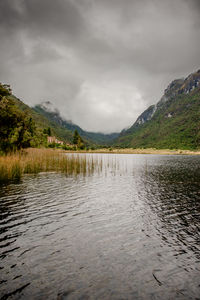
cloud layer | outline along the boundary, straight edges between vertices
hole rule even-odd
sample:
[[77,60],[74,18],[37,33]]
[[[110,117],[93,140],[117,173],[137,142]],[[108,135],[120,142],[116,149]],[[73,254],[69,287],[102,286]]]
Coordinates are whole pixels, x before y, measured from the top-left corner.
[[0,0],[0,82],[10,83],[16,95],[29,105],[48,100],[55,104],[65,117],[72,120],[86,130],[107,132],[118,131],[132,124],[140,113],[151,104],[158,101],[169,82],[176,78],[186,76],[199,68],[200,40],[200,0],[194,0],[104,0]]

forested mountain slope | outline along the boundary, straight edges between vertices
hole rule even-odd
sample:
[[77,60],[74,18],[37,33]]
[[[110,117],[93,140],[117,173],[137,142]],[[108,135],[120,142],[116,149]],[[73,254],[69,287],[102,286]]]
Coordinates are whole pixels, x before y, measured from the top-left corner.
[[[9,113],[13,115],[13,117],[21,112],[21,119],[30,118],[34,124],[37,129],[37,135],[40,135],[40,139],[39,139],[37,144],[44,140],[43,133],[45,130],[50,129],[52,135],[66,143],[73,143],[73,139],[74,131],[77,130],[80,135],[83,139],[86,146],[102,145],[103,144],[108,145],[115,138],[120,134],[118,133],[108,134],[88,132],[83,130],[82,128],[75,124],[62,118],[59,111],[55,108],[52,105],[49,101],[43,103],[32,108],[27,105],[19,99],[13,95],[9,85],[0,84],[0,98],[4,97],[1,103],[2,108],[6,101],[7,109],[5,106],[5,112],[11,104],[12,108],[12,112]],[[4,124],[7,123],[7,127],[9,127],[9,121],[5,118]],[[3,116],[1,116],[1,120],[3,120]],[[1,126],[3,129],[3,125]]]
[[33,109],[14,96],[12,96],[12,98],[19,109],[32,116],[32,117],[35,122],[37,127],[43,129],[51,128],[51,134],[56,136],[59,139],[65,142],[70,143],[72,142],[73,138],[73,132],[67,129],[53,121],[54,120],[51,121],[46,117]]
[[30,108],[23,104],[22,102],[12,95],[12,92],[9,85],[5,85],[0,83],[0,153],[2,152],[4,153],[17,150],[23,148],[32,147],[36,147],[41,145],[45,145],[47,141],[47,135],[45,135],[41,127],[37,126]]
[[61,127],[66,129],[72,132],[76,129],[81,136],[81,137],[88,141],[90,143],[94,143],[100,145],[104,144],[106,145],[112,143],[113,140],[118,137],[119,133],[104,134],[102,133],[89,132],[84,130],[79,126],[70,121],[67,120],[63,118],[58,110],[59,109],[54,108],[54,107],[50,101],[47,101],[37,105],[33,108],[35,112],[39,113],[41,115],[45,116],[49,121],[54,123]]
[[155,105],[151,106],[141,114],[133,125],[127,130],[123,130],[118,138],[113,145],[121,147],[146,148],[152,147],[157,148],[166,148],[171,149],[175,148],[184,149],[196,149],[200,148],[200,70],[191,74],[185,79],[181,79],[175,80],[168,86],[159,102]]

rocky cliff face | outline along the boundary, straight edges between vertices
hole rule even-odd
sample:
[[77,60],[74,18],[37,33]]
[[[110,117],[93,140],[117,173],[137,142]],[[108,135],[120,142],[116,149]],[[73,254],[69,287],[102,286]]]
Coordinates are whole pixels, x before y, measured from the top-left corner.
[[[179,94],[188,94],[192,92],[195,88],[200,88],[200,69],[196,72],[191,74],[185,79],[177,79],[172,81],[165,90],[163,95],[160,100],[156,105],[152,105],[139,116],[136,121],[133,125],[132,127],[138,127],[138,125],[141,125],[151,120],[153,117],[156,111],[162,107],[164,103],[165,103],[170,99],[174,97]],[[172,116],[170,113],[168,117]]]
[[139,116],[135,123],[136,126],[143,124],[152,119],[153,116],[155,112],[157,107],[155,106],[157,105],[152,105]]
[[199,70],[195,73],[193,73],[188,76],[184,81],[183,84],[180,88],[178,92],[181,93],[187,94],[191,92],[196,88],[199,88],[200,86],[200,70]]
[[129,147],[145,147],[169,148],[192,149],[200,149],[200,70],[191,74],[186,79],[178,79],[171,82],[165,90],[163,95],[157,104],[151,106],[141,114],[133,125],[127,130],[122,131],[115,143],[116,146]]

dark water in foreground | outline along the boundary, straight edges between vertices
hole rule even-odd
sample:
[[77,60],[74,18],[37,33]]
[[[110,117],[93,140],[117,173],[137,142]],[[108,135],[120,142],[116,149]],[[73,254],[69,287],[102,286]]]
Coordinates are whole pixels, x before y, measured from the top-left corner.
[[9,185],[1,187],[0,195],[0,299],[148,299],[200,299],[200,242],[199,238],[200,216],[200,157],[194,156],[119,155],[99,155],[93,154],[103,160],[102,170],[86,176],[67,176],[55,173],[26,176],[22,183]]

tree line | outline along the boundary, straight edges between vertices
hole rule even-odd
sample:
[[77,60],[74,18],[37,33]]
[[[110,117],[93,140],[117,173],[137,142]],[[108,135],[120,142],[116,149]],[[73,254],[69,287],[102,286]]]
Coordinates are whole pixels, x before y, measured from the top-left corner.
[[[19,109],[15,103],[12,96],[12,91],[9,85],[4,84],[0,83],[0,153],[6,153],[11,152],[25,148],[31,147],[46,146],[55,147],[58,145],[48,145],[47,136],[51,136],[52,132],[50,127],[42,129],[37,127],[31,115],[24,112]],[[85,145],[84,141],[79,134],[77,130],[75,130],[73,135],[71,147],[64,145],[63,146],[63,150],[67,147],[71,150],[84,149]]]
[[32,147],[36,147],[45,142],[45,136],[42,131],[37,128],[34,121],[31,116],[20,110],[18,108],[15,104],[11,96],[11,90],[9,85],[5,85],[0,82],[0,151],[5,153],[14,151],[18,150],[22,148]]

